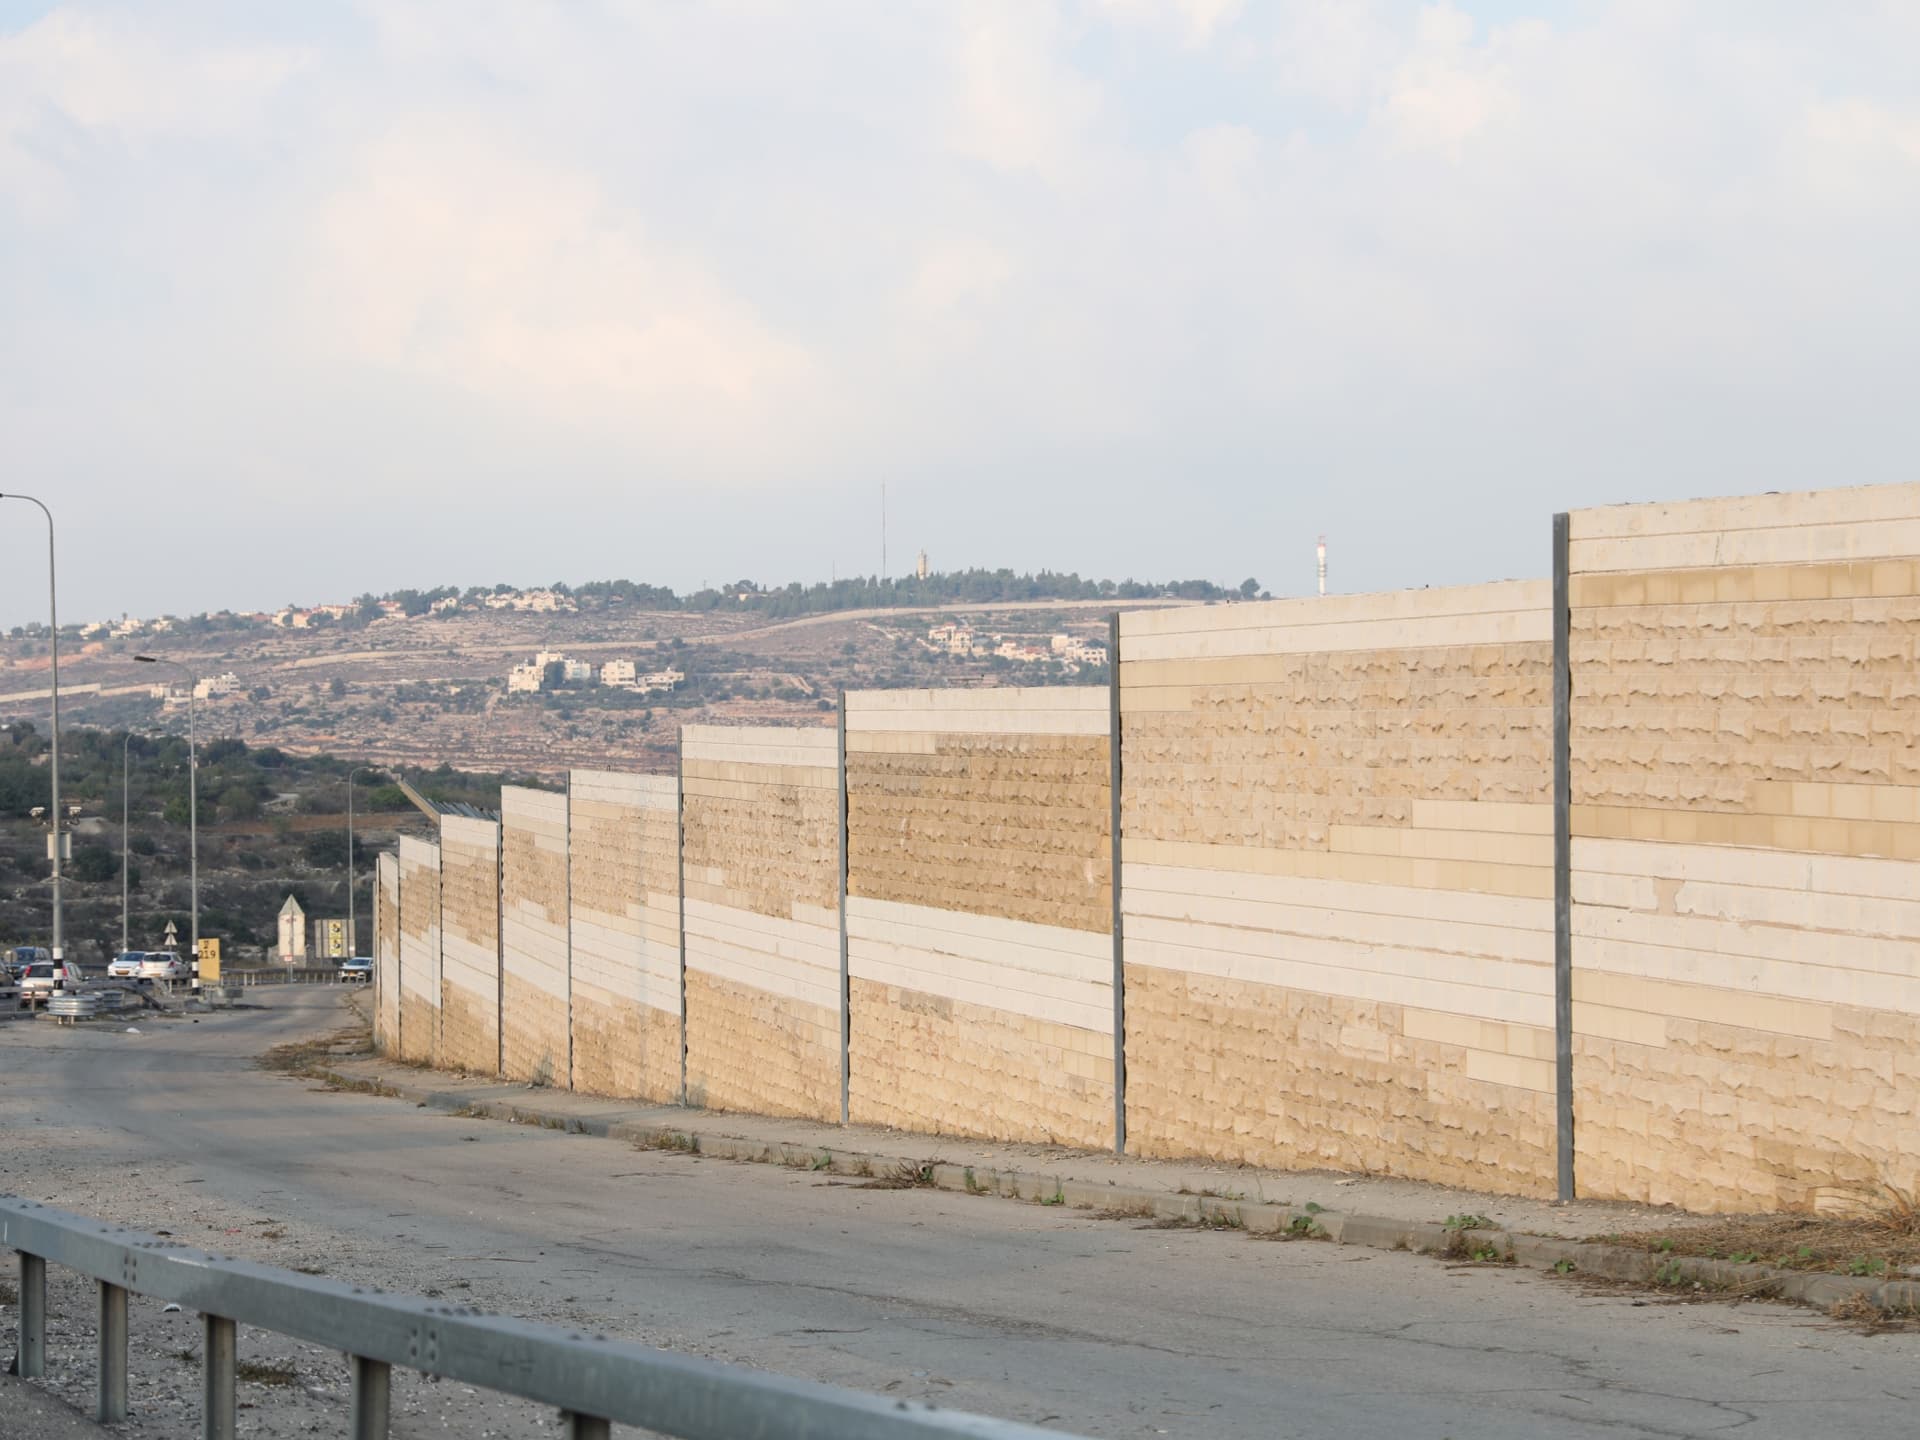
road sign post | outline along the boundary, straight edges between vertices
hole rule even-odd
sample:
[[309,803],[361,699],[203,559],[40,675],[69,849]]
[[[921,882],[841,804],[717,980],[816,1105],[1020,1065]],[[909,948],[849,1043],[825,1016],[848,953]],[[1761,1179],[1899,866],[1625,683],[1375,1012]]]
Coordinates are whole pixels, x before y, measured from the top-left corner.
[[203,938],[199,941],[198,954],[198,978],[203,983],[218,983],[221,977],[221,941],[217,938]]

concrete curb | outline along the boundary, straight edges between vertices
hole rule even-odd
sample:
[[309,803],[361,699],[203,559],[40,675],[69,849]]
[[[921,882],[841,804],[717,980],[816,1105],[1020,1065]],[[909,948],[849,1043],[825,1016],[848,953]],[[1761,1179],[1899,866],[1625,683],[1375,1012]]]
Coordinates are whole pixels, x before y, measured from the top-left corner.
[[[1888,1312],[1920,1316],[1920,1281],[1860,1278],[1658,1253],[1634,1248],[1478,1227],[1463,1230],[1440,1224],[1265,1203],[1219,1193],[1174,1193],[1137,1186],[1098,1184],[1057,1174],[948,1164],[926,1158],[704,1135],[668,1126],[560,1114],[515,1102],[475,1100],[468,1096],[385,1080],[385,1090],[425,1108],[727,1160],[882,1179],[899,1178],[905,1187],[923,1187],[1120,1215],[1427,1255],[1460,1261],[1505,1264],[1558,1273],[1582,1273],[1663,1288],[1679,1294],[1695,1291],[1778,1299],[1825,1310],[1856,1295]],[[317,1073],[348,1088],[361,1088],[365,1079],[322,1068]]]

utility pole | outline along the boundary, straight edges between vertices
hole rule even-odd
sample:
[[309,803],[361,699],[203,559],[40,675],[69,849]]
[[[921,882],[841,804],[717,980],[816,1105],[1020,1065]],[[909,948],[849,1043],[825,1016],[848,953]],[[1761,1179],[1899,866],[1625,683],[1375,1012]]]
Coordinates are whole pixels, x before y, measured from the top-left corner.
[[51,808],[52,826],[49,843],[51,870],[52,922],[51,957],[58,964],[64,957],[64,939],[62,897],[62,811],[60,795],[59,630],[57,615],[57,590],[55,582],[55,541],[53,517],[47,506],[36,497],[11,492],[0,495],[0,499],[15,499],[29,502],[41,509],[47,520],[49,565],[49,599],[51,654]]

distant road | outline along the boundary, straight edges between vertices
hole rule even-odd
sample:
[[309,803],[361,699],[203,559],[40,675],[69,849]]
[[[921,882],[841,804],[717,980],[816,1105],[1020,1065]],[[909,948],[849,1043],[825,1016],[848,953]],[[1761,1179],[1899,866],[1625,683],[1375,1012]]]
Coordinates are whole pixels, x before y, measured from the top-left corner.
[[[150,1020],[66,1029],[32,1021],[0,1025],[0,1187],[202,1246],[497,1312],[518,1313],[779,1372],[1111,1437],[1220,1437],[1224,1440],[1635,1440],[1737,1433],[1745,1440],[1907,1440],[1913,1436],[1920,1335],[1861,1336],[1801,1310],[1769,1305],[1683,1304],[1522,1271],[1312,1242],[1279,1243],[930,1190],[873,1190],[809,1170],[736,1164],[448,1114],[261,1074],[248,1058],[266,1045],[340,1024],[333,991],[252,992],[263,1008],[212,1015],[198,1024]],[[397,1440],[443,1435],[552,1436],[552,1412],[498,1410],[468,1388],[396,1374]],[[300,1353],[301,1375],[327,1381],[328,1405],[286,1424],[280,1407],[305,1404],[298,1386],[249,1388],[255,1434],[344,1433],[339,1356]],[[170,1352],[192,1344],[191,1320],[138,1308],[132,1330],[162,1378],[136,1390],[137,1403],[198,1388]],[[86,1293],[62,1292],[75,1391],[92,1384]],[[967,1141],[944,1139],[936,1152],[955,1164],[972,1159]],[[270,1336],[246,1331],[247,1354],[275,1354]]]

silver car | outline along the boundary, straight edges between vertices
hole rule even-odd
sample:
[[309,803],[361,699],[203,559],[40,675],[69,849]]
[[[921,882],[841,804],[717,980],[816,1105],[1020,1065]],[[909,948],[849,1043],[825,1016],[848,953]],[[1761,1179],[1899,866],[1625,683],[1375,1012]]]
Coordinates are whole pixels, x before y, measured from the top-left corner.
[[138,978],[174,981],[188,979],[191,971],[185,961],[171,951],[145,952],[137,970]]
[[84,975],[78,967],[68,962],[47,962],[30,965],[19,982],[23,999],[44,999],[58,992],[75,993],[84,987]]

